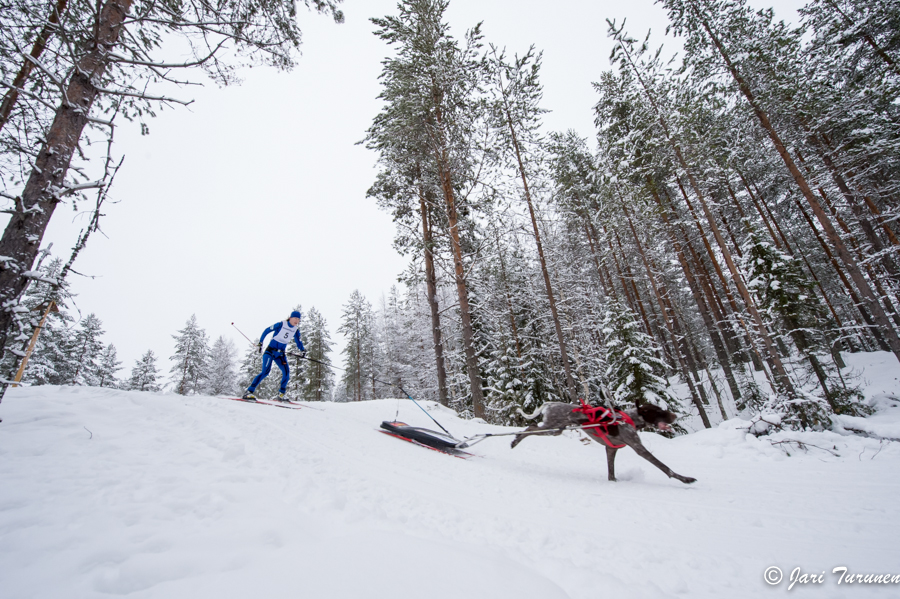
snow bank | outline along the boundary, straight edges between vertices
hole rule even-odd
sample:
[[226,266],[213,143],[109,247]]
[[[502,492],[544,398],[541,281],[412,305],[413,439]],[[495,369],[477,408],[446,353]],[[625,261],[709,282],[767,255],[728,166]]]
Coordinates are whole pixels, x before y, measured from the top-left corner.
[[[317,405],[321,410],[284,410],[222,399],[78,388],[37,387],[11,390],[0,407],[0,587],[1,597],[268,598],[490,597],[494,598],[697,597],[754,597],[786,592],[786,583],[772,588],[762,578],[769,566],[819,573],[843,564],[853,572],[900,573],[897,547],[900,443],[829,433],[795,433],[756,438],[733,421],[677,439],[641,434],[650,451],[677,472],[699,479],[691,487],[669,478],[628,449],[618,452],[619,483],[606,482],[605,450],[600,445],[580,443],[581,433],[527,440],[511,451],[508,437],[486,440],[471,449],[477,456],[464,461],[377,433],[378,424],[395,416],[415,426],[435,427],[411,402],[397,400]],[[814,592],[823,597],[896,597],[898,587],[840,586],[828,578]],[[448,409],[425,405],[457,438],[506,429],[456,418]],[[900,409],[884,404],[872,420],[886,427],[900,424]]]

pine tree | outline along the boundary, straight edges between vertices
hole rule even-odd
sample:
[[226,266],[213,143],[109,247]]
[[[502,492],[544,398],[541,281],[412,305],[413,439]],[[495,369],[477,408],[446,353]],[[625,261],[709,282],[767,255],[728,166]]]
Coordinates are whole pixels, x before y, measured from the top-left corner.
[[334,384],[334,372],[330,366],[331,341],[326,321],[319,311],[311,307],[302,321],[302,337],[308,360],[303,363],[303,377],[299,377],[299,386],[298,393],[300,398],[306,401],[321,401],[330,400]]
[[132,390],[156,392],[160,391],[160,387],[158,383],[160,373],[156,364],[156,356],[152,350],[148,350],[141,358],[140,360],[136,360],[129,379],[127,383],[128,388]]
[[102,323],[92,312],[81,321],[73,336],[69,352],[69,358],[71,362],[72,375],[67,384],[78,385],[99,386],[101,380],[100,375],[100,361],[104,346],[101,340],[103,334]]
[[[396,56],[386,59],[381,77],[383,89],[379,97],[385,101],[385,107],[377,117],[367,136],[368,147],[379,151],[383,159],[404,165],[399,176],[408,178],[417,165],[429,175],[415,175],[417,182],[434,190],[434,197],[442,197],[443,223],[453,261],[453,276],[457,292],[465,366],[469,384],[469,395],[476,417],[484,416],[483,392],[467,277],[467,261],[471,258],[472,242],[465,230],[466,213],[474,207],[460,193],[461,187],[476,180],[476,149],[480,133],[478,121],[483,111],[480,104],[479,91],[485,69],[479,55],[481,34],[479,25],[469,31],[462,46],[450,36],[448,26],[443,20],[449,0],[403,0],[398,4],[399,16],[371,20],[378,27],[375,34],[396,48]],[[423,187],[422,199],[429,195]]]
[[829,376],[829,370],[833,376],[834,369],[819,360],[819,354],[827,352],[830,344],[827,338],[827,320],[823,306],[818,302],[814,292],[814,286],[802,272],[799,262],[761,239],[754,231],[743,249],[746,270],[750,278],[748,285],[759,298],[760,307],[774,323],[774,328],[785,331],[801,355],[805,357],[819,382],[827,407],[818,400],[798,401],[786,405],[792,417],[798,419],[804,428],[829,425],[829,412],[859,415],[866,413],[865,407],[854,401],[860,397],[856,389],[839,389],[835,380]]
[[209,354],[208,339],[205,330],[200,328],[197,322],[196,315],[192,315],[182,330],[172,336],[176,343],[175,352],[170,359],[174,363],[170,371],[170,379],[175,386],[175,392],[182,395],[201,393],[205,382]]
[[[285,356],[289,369],[290,376],[285,393],[288,398],[295,398],[299,397],[301,389],[305,382],[305,371],[306,361],[302,359],[297,352],[298,350],[292,340],[288,345]],[[305,348],[307,347],[304,323],[308,316],[304,311],[301,304],[296,304],[292,310],[301,313],[300,329],[301,339]],[[273,373],[269,378],[276,379],[278,382],[277,392],[280,392],[280,385],[281,373],[278,369],[277,365],[273,365]]]
[[642,332],[631,311],[620,304],[614,302],[609,304],[605,311],[602,323],[602,331],[606,346],[607,382],[614,404],[639,407],[646,402],[677,413],[681,411],[680,402],[669,393],[665,374],[667,369],[665,363],[657,357],[658,347],[650,336]]
[[790,78],[791,63],[788,56],[797,48],[799,33],[788,30],[784,23],[775,21],[773,11],[756,11],[743,0],[662,0],[676,34],[686,36],[686,58],[689,66],[717,74],[723,72],[729,77],[734,95],[741,96],[757,119],[819,223],[832,248],[878,326],[879,332],[900,361],[900,338],[890,317],[897,317],[897,311],[891,303],[882,304],[876,294],[878,281],[869,281],[857,257],[841,236],[835,223],[837,216],[829,213],[829,202],[814,191],[815,175],[800,154],[795,156],[790,150],[790,126],[778,120],[778,112],[785,113],[790,109],[781,105],[781,89],[768,85],[767,75],[774,73]]
[[539,106],[543,91],[539,79],[542,54],[535,55],[533,46],[523,57],[515,56],[511,62],[507,61],[505,55],[492,46],[489,62],[493,94],[492,109],[492,121],[499,138],[501,150],[509,162],[515,165],[522,183],[522,194],[528,209],[534,238],[560,353],[560,359],[564,370],[570,401],[575,402],[578,396],[573,378],[565,339],[559,315],[536,213],[535,203],[532,196],[535,175],[541,159],[539,151],[544,143],[539,137],[540,115],[547,112]]
[[205,387],[204,392],[211,395],[220,395],[234,393],[238,378],[236,360],[237,350],[232,341],[221,336],[212,344],[207,363],[207,371],[205,377]]
[[97,373],[96,372],[97,382],[97,386],[118,388],[121,384],[116,378],[115,373],[121,370],[121,362],[117,360],[117,352],[114,344],[109,344],[103,351],[99,357]]
[[367,384],[376,375],[373,369],[376,350],[375,343],[374,316],[371,305],[358,290],[354,290],[347,304],[344,305],[341,325],[337,330],[347,338],[347,343],[344,349],[344,372],[341,382],[347,394],[354,401],[374,398],[374,382],[371,387]]

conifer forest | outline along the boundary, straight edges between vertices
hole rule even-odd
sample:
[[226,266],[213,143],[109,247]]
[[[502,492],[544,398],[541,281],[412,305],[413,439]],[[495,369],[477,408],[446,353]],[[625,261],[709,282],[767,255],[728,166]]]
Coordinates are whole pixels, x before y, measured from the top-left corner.
[[[448,34],[444,0],[409,0],[399,4],[399,14],[375,20],[376,33],[392,50],[381,75],[383,109],[367,132],[366,143],[379,154],[379,175],[368,193],[397,223],[396,248],[410,256],[405,292],[396,292],[379,313],[382,330],[396,329],[371,345],[371,372],[393,377],[448,406],[494,422],[515,423],[517,408],[533,409],[547,400],[609,399],[620,404],[656,403],[699,415],[705,424],[743,412],[776,411],[797,428],[823,426],[831,413],[862,415],[866,410],[840,356],[846,352],[889,350],[900,360],[900,272],[898,268],[898,155],[900,3],[814,0],[801,9],[802,21],[795,29],[740,0],[662,0],[672,33],[684,47],[672,60],[612,19],[605,32],[614,43],[610,69],[596,75],[595,138],[542,130],[541,50],[533,47],[514,52],[495,46],[476,25],[457,39]],[[686,403],[672,398],[672,376],[686,387]]]
[[[398,389],[494,424],[524,424],[518,410],[531,411],[548,401],[658,405],[710,424],[742,415],[779,413],[790,428],[828,428],[831,414],[867,415],[856,375],[843,361],[847,353],[883,351],[900,354],[900,1],[810,0],[792,25],[741,0],[658,0],[668,16],[668,37],[680,48],[674,55],[652,44],[641,24],[608,19],[603,28],[614,47],[608,62],[597,61],[593,137],[544,127],[541,47],[507,48],[476,25],[453,36],[446,15],[450,0],[400,0],[394,13],[370,21],[385,53],[379,82],[381,110],[360,137],[378,163],[367,197],[394,220],[396,250],[409,260],[396,286],[374,303],[357,291],[348,298],[335,330],[346,342],[338,359],[324,317],[313,308],[304,316],[303,337],[318,365],[294,363],[290,393],[308,400],[354,401],[398,396]],[[172,100],[147,91],[179,68],[199,68],[225,83],[243,63],[290,68],[300,32],[291,18],[294,3],[235,2],[231,9],[198,4],[194,13],[146,2],[72,2],[42,3],[16,0],[2,18],[0,158],[10,221],[0,241],[0,339],[5,345],[3,380],[11,380],[46,306],[63,310],[41,338],[24,380],[33,384],[109,384],[119,367],[113,346],[99,342],[103,324],[93,315],[75,326],[67,313],[66,275],[97,224],[107,189],[119,167],[110,154],[92,159],[101,169],[81,170],[81,133],[112,142],[112,118],[144,119]],[[155,391],[166,381],[176,393],[238,394],[258,371],[258,356],[222,338],[211,344],[193,316],[175,338],[168,380],[150,350],[118,386]],[[67,263],[41,252],[39,241],[57,203],[79,200],[97,215]],[[159,63],[156,50],[178,37],[196,49],[197,60],[176,65]],[[341,21],[336,1],[304,3]],[[247,26],[220,25],[246,9],[253,15]],[[217,53],[226,42],[243,48],[236,58]]]

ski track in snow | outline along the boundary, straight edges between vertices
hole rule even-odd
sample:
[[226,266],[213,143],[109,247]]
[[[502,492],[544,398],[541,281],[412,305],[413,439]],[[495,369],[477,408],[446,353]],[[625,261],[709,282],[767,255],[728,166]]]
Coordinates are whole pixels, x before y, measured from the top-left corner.
[[[833,433],[783,433],[757,439],[735,428],[735,422],[671,440],[642,432],[647,448],[677,472],[699,479],[691,487],[669,478],[626,448],[617,457],[618,483],[607,482],[604,447],[579,442],[580,433],[526,440],[512,451],[507,437],[486,440],[470,449],[477,457],[462,460],[394,439],[375,430],[399,408],[400,419],[414,426],[436,427],[410,401],[384,400],[351,404],[316,404],[325,411],[276,409],[218,398],[154,394],[79,387],[38,387],[10,390],[0,407],[0,591],[2,599],[75,597],[192,598],[374,598],[428,596],[432,598],[761,597],[786,595],[788,581],[773,587],[762,581],[767,566],[826,575],[824,584],[795,587],[789,594],[810,597],[896,597],[900,585],[838,585],[830,570],[843,564],[853,573],[900,574],[900,506],[900,443]],[[868,421],[887,431],[900,429],[900,404],[888,399],[895,370],[885,367],[865,371],[883,409]],[[424,405],[457,437],[508,430],[458,418],[450,411],[428,402]],[[770,442],[789,440],[806,442],[807,451],[785,444],[790,456]]]

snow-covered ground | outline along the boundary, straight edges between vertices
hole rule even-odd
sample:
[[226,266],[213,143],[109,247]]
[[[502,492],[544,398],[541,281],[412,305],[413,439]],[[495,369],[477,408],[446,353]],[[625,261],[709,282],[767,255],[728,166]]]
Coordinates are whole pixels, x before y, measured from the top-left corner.
[[[288,410],[209,397],[188,397],[87,388],[38,387],[11,390],[0,406],[0,592],[2,599],[115,597],[156,598],[459,598],[750,597],[900,597],[900,584],[840,584],[832,569],[844,565],[852,574],[900,574],[900,443],[833,433],[782,433],[758,439],[745,434],[734,421],[671,440],[643,433],[648,449],[677,472],[699,479],[690,487],[669,478],[627,449],[618,453],[618,483],[607,482],[604,449],[596,443],[584,445],[575,432],[560,437],[528,439],[511,451],[508,437],[487,440],[471,448],[476,457],[464,461],[377,433],[379,422],[395,418],[436,429],[409,400],[315,405],[316,409]],[[900,437],[900,387],[897,367],[877,354],[865,361],[851,356],[879,413],[858,424],[874,435]],[[437,405],[425,405],[457,437],[504,429],[461,419]],[[787,588],[795,567],[824,581]],[[784,572],[784,581],[774,586],[763,581],[764,572],[774,565]]]

